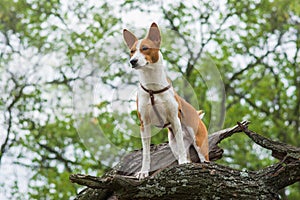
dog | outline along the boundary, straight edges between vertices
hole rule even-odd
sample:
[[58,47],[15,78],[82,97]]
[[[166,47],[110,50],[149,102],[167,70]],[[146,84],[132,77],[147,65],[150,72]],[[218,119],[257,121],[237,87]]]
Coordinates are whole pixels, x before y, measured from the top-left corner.
[[207,129],[195,109],[175,92],[170,81],[167,77],[163,64],[163,57],[160,51],[161,39],[160,31],[156,23],[152,23],[146,37],[139,40],[136,36],[126,29],[123,30],[123,37],[130,51],[130,63],[133,69],[137,70],[140,83],[137,96],[137,109],[140,122],[140,130],[143,150],[142,155],[142,167],[140,171],[137,175],[137,178],[142,179],[149,176],[150,164],[150,152],[151,130],[151,125],[163,128],[168,128],[168,138],[170,147],[179,164],[182,164],[191,162],[189,156],[189,149],[192,145],[196,150],[199,156],[200,162],[209,162],[208,149],[208,136]]

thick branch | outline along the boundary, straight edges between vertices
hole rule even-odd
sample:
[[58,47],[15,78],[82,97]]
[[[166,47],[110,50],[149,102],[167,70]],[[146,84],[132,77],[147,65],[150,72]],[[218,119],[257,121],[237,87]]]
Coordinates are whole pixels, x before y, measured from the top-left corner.
[[[277,193],[279,189],[277,183],[281,181],[276,178],[283,178],[280,174],[284,175],[283,172],[292,170],[294,175],[299,179],[300,171],[294,169],[300,166],[300,161],[278,169],[277,166],[270,167],[257,173],[249,172],[243,172],[216,164],[196,163],[170,167],[162,171],[156,176],[140,181],[129,178],[125,176],[115,175],[103,179],[96,177],[81,175],[73,175],[69,178],[74,182],[81,182],[93,188],[112,190],[118,199],[195,199],[195,198],[210,199],[278,199]],[[276,182],[271,182],[274,178]]]
[[87,175],[77,174],[75,174],[70,176],[70,180],[81,185],[85,185],[91,188],[98,189],[109,189],[116,188],[116,189],[125,187],[129,185],[134,186],[134,187],[143,184],[135,178],[131,176],[127,176],[115,175],[104,178]]
[[[244,131],[253,141],[262,146],[273,151],[276,158],[282,159],[279,163],[257,171],[243,171],[232,169],[228,167],[213,163],[193,163],[182,165],[178,165],[168,145],[164,144],[151,147],[152,164],[151,168],[152,174],[149,178],[140,181],[131,176],[140,170],[141,152],[136,151],[126,156],[115,169],[103,176],[102,178],[85,175],[71,175],[70,180],[75,183],[87,186],[94,189],[87,189],[76,197],[79,200],[94,199],[106,199],[113,196],[117,199],[193,199],[197,198],[202,199],[278,199],[278,192],[279,190],[300,180],[300,152],[299,148],[288,145],[265,138],[247,129],[248,122],[244,121],[237,126],[214,133],[209,136],[210,147],[210,160],[216,160],[222,157],[223,150],[217,145],[224,139],[239,131]],[[196,154],[192,149],[191,154],[194,162],[198,161]]]
[[281,162],[277,164],[264,169],[257,172],[254,172],[258,174],[257,178],[263,180],[266,186],[276,192],[288,186],[300,181],[300,160],[298,160],[285,165]]

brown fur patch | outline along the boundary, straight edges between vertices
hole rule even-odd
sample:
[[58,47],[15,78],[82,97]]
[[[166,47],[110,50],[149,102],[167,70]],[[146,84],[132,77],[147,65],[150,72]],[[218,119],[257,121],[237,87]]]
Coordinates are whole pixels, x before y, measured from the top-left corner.
[[156,63],[158,61],[159,57],[159,49],[155,44],[154,42],[148,39],[143,39],[140,46],[140,52],[145,55],[145,59],[151,63]]
[[130,57],[132,57],[136,50],[136,48],[138,41],[136,41],[133,45],[131,49],[130,50]]
[[199,147],[200,151],[204,156],[207,162],[208,160],[209,162],[209,154],[208,137],[208,133],[206,127],[202,121],[202,120],[199,119],[199,122],[197,131],[195,135],[196,143],[197,146]]

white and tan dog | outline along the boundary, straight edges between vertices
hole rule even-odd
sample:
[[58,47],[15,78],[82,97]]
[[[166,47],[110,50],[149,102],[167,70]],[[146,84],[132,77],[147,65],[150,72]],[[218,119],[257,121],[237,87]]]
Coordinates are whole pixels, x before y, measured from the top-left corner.
[[138,114],[141,124],[140,128],[142,141],[143,151],[142,168],[137,177],[141,179],[149,176],[150,164],[150,155],[151,125],[164,128],[167,127],[168,131],[169,144],[175,157],[178,159],[179,164],[190,162],[189,157],[189,149],[192,144],[197,152],[201,162],[209,161],[208,152],[208,136],[206,127],[200,118],[196,110],[188,103],[176,94],[167,78],[163,64],[163,58],[160,49],[161,37],[159,29],[156,23],[152,23],[146,38],[138,40],[135,35],[125,29],[123,31],[123,36],[126,43],[130,50],[130,62],[133,68],[137,70],[139,78],[140,84],[137,97],[137,106]]

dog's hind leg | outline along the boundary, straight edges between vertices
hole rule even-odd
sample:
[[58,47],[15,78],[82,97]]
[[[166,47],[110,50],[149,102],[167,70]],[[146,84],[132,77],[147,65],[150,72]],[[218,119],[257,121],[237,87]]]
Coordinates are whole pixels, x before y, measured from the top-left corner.
[[208,136],[207,138],[208,133],[206,128],[202,121],[200,120],[199,119],[199,123],[197,131],[195,135],[194,146],[198,154],[201,163],[202,162],[209,162],[209,153]]

